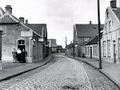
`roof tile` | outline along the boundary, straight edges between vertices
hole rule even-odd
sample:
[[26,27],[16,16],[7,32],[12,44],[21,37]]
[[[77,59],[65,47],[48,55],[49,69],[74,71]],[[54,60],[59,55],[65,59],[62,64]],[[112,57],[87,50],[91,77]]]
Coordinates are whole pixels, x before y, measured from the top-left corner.
[[[98,25],[96,24],[76,24],[76,26],[78,37],[87,37],[85,36],[89,37],[87,36],[91,37],[96,36],[98,32]],[[101,26],[101,30],[103,27],[103,23]]]

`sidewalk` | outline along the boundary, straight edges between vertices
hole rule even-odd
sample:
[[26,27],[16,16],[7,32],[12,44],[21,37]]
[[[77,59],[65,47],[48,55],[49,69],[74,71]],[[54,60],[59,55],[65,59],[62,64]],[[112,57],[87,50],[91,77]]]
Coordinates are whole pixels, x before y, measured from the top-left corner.
[[[79,57],[75,57],[74,59],[79,60],[88,64],[92,66],[97,69],[106,76],[112,81],[120,88],[120,64],[116,64],[103,61],[102,62],[102,68],[100,71],[99,66],[99,61],[95,59],[83,58]],[[72,57],[68,56],[71,58],[74,58]]]
[[[7,66],[9,64],[11,63],[4,64],[3,66],[3,70],[0,70],[0,81],[6,80],[19,75],[29,71],[33,70],[46,64],[50,61],[51,55],[49,56],[45,59],[38,63],[25,64],[21,64],[13,63],[11,65]],[[5,67],[6,66],[8,67]]]

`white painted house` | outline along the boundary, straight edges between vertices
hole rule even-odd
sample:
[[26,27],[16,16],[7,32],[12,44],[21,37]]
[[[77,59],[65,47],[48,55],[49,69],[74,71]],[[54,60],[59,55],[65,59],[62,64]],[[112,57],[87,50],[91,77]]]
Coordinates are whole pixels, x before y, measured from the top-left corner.
[[120,7],[117,7],[117,1],[115,0],[111,0],[110,3],[110,7],[107,8],[105,14],[105,24],[103,30],[103,36],[101,41],[102,49],[102,59],[109,62],[116,63],[120,63]]

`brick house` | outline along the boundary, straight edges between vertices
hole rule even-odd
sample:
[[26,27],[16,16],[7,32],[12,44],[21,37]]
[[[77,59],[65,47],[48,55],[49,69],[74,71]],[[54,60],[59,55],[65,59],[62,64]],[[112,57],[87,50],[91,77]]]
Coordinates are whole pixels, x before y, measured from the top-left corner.
[[101,41],[102,49],[102,59],[109,62],[116,63],[120,63],[120,7],[117,7],[117,3],[116,0],[111,0],[110,3],[110,7],[107,8],[105,14],[105,23],[103,31],[103,36]]
[[[92,24],[91,20],[89,24],[75,24],[74,27],[73,36],[73,40],[75,48],[75,55],[78,56],[83,56],[84,52],[83,54],[82,48],[85,44],[86,45],[87,42],[92,40],[98,33],[98,25],[96,24]],[[101,30],[103,26],[104,25],[101,25]]]
[[[13,61],[13,59],[12,52],[14,48],[20,48],[21,50],[24,49],[27,51],[27,61],[25,61],[29,63],[33,62],[37,62],[43,59],[43,35],[34,29],[30,27],[24,22],[24,18],[22,17],[19,18],[19,19],[12,15],[12,7],[10,5],[6,5],[5,9],[7,10],[5,11],[3,11],[0,7],[0,16],[1,14],[0,21],[0,54],[2,61],[14,62]],[[40,30],[39,28],[38,30]]]

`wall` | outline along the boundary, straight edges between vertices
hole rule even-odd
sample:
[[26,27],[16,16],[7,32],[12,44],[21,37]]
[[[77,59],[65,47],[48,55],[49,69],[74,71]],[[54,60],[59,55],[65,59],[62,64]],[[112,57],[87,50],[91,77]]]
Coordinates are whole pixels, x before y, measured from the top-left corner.
[[[107,10],[109,14],[109,15],[108,17],[106,12],[105,25],[103,31],[103,36],[101,42],[102,49],[101,47],[102,51],[102,59],[109,62],[115,63],[119,63],[120,61],[119,56],[120,58],[118,47],[119,49],[118,44],[118,40],[120,37],[120,22],[116,15],[115,14],[112,10],[111,8],[107,8]],[[116,45],[115,52],[115,58],[114,55],[114,43]],[[110,42],[110,46],[109,47],[108,42]]]
[[[3,31],[2,40],[2,60],[5,61],[9,62],[13,62],[13,58],[12,54],[13,48],[17,48],[16,49],[18,48],[18,43],[16,42],[20,39],[26,40],[25,41],[25,49],[27,52],[27,57],[31,56],[30,55],[29,51],[30,53],[29,46],[29,38],[31,37],[26,36],[28,37],[22,36],[21,35],[21,30],[25,30],[25,28],[21,26],[15,25],[3,25],[5,26],[0,26],[1,27]],[[29,60],[28,62],[30,62]]]
[[94,45],[87,45],[82,47],[82,51],[85,56],[85,57],[90,58],[91,58],[90,56],[91,50],[90,52],[90,48],[92,48],[92,55],[91,53],[93,59],[94,58],[99,58],[99,49],[97,44],[92,44]]
[[32,53],[33,59],[32,57],[33,61],[34,62],[38,62],[42,60],[43,60],[43,43],[38,41],[39,37],[35,36],[32,37],[36,40],[33,42],[32,49],[33,47],[32,52]]

